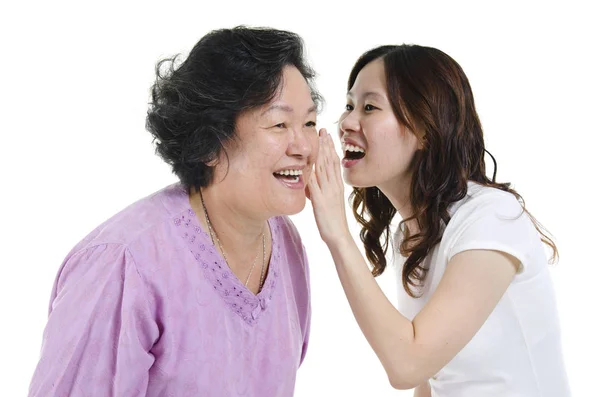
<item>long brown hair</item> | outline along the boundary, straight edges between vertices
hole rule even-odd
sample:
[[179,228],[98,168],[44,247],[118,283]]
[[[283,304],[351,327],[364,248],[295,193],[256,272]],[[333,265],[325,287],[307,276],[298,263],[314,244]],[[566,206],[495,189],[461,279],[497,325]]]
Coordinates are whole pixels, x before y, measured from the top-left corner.
[[[541,240],[552,249],[552,261],[556,261],[558,254],[556,246],[542,225],[526,210],[523,198],[507,183],[496,183],[496,161],[485,148],[482,127],[476,111],[472,92],[469,82],[460,65],[449,56],[438,49],[414,45],[379,46],[367,52],[360,57],[352,69],[348,82],[348,91],[352,88],[359,72],[372,61],[381,58],[384,62],[388,95],[393,110],[399,122],[421,138],[423,148],[417,151],[413,162],[410,203],[414,212],[412,216],[401,221],[402,241],[399,248],[402,255],[407,257],[402,270],[402,282],[407,293],[414,297],[418,295],[415,290],[422,286],[427,274],[427,268],[423,266],[424,259],[441,240],[444,228],[450,220],[449,206],[467,195],[467,181],[509,192],[515,196],[541,235]],[[387,197],[376,187],[354,188],[351,198],[354,215],[362,227],[360,235],[374,276],[382,274],[387,264],[385,256],[390,242],[390,224],[397,211]],[[494,171],[491,179],[487,177],[484,157],[486,152],[493,158]],[[404,224],[414,220],[419,230],[413,234]]]

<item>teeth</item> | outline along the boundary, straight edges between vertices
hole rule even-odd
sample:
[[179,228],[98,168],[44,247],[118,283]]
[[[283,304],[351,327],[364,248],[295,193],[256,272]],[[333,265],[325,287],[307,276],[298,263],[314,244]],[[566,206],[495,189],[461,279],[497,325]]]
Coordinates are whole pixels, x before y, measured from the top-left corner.
[[298,176],[302,175],[302,170],[282,170],[275,173],[277,174],[285,176]]
[[365,150],[357,146],[352,145],[345,143],[342,144],[343,151],[359,152],[364,153],[365,151]]

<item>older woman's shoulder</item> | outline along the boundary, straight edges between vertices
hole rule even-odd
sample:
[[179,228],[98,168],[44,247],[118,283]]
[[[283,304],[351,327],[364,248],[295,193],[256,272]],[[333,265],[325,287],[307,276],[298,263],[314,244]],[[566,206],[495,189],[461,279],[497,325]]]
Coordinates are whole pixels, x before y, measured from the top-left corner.
[[131,204],[108,219],[97,227],[75,246],[74,251],[76,251],[101,244],[120,244],[125,246],[154,234],[169,225],[175,215],[189,207],[187,195],[179,183],[161,189]]
[[295,225],[291,219],[287,216],[278,216],[271,219],[270,223],[272,229],[276,229],[274,231],[282,235],[282,237],[288,241],[293,242],[298,244],[302,244],[301,238]]
[[271,226],[274,233],[274,238],[286,254],[288,261],[297,262],[302,266],[298,266],[298,270],[302,269],[305,272],[308,265],[304,246],[301,238],[294,224],[290,218],[286,216],[279,216],[271,219]]

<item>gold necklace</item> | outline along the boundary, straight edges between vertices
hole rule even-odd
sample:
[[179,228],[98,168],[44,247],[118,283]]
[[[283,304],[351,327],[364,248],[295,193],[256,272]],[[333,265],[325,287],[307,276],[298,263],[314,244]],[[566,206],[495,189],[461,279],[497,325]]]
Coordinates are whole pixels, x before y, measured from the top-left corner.
[[[221,243],[210,221],[201,190],[200,192],[200,196],[203,209],[213,246],[216,240],[225,261],[229,268],[232,269],[228,262],[225,252]],[[261,268],[261,273],[259,283],[259,291],[261,290],[264,282],[264,271],[266,259],[265,234],[263,230],[262,237],[262,242],[263,260]],[[254,259],[252,266],[248,275],[245,282],[245,286],[247,287],[250,278],[253,271],[255,267],[258,256],[261,251],[258,251]]]

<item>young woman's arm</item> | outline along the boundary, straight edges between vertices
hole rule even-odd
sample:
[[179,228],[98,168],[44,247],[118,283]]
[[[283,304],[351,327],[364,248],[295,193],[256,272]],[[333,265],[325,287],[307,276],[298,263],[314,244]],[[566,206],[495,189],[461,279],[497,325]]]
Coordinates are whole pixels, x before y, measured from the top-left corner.
[[410,389],[432,377],[464,347],[481,327],[508,287],[516,271],[518,265],[513,258],[500,252],[475,250],[459,253],[451,261],[435,292],[430,300],[412,322],[400,314],[384,294],[371,274],[356,244],[351,239],[344,242],[329,244],[339,277],[355,317],[366,338],[384,366],[393,387],[400,389]]
[[330,250],[341,282],[354,315],[363,333],[385,368],[392,386],[399,389],[411,389],[426,381],[440,370],[466,345],[484,323],[507,289],[517,270],[519,263],[515,258],[502,252],[482,250],[463,251],[452,258],[434,294],[419,314],[411,321],[398,312],[379,287],[349,232],[345,215],[343,195],[343,184],[340,173],[339,159],[335,153],[331,137],[322,135],[319,158],[309,181],[310,196],[321,236]]

